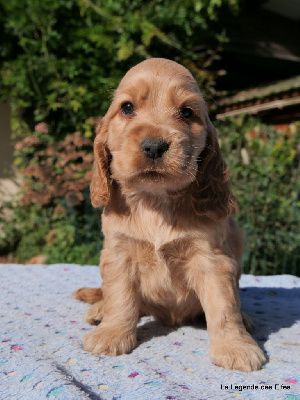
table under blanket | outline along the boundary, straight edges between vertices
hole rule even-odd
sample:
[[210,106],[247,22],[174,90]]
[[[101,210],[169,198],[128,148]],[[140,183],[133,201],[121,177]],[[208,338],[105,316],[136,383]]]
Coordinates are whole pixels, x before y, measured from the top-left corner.
[[138,326],[138,345],[131,353],[117,357],[99,356],[83,351],[82,338],[92,327],[83,321],[83,316],[89,305],[78,301],[71,296],[72,292],[82,286],[98,287],[101,281],[98,267],[65,264],[49,265],[30,265],[0,264],[0,399],[64,399],[120,399],[124,400],[187,399],[271,399],[300,400],[300,279],[290,275],[259,277],[244,274],[240,280],[242,309],[251,316],[255,324],[254,337],[267,354],[268,362],[261,370],[250,373],[225,370],[213,364],[209,358],[209,341],[207,331],[202,321],[177,328],[165,327],[151,317],[141,317]]

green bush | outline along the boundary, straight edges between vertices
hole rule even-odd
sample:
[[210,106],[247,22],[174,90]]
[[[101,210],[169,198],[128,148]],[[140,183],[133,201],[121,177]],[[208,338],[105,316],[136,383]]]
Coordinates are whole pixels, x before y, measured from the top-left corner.
[[39,122],[46,122],[55,138],[60,139],[69,133],[76,131],[87,132],[86,121],[89,116],[103,115],[110,101],[110,94],[126,71],[132,66],[148,57],[165,57],[179,61],[191,69],[206,94],[211,95],[214,91],[215,78],[224,71],[218,71],[214,64],[218,51],[226,39],[225,30],[228,15],[236,15],[241,0],[154,0],[150,1],[138,0],[108,0],[104,2],[99,0],[0,0],[0,74],[1,96],[10,100],[13,114],[13,133],[19,138],[31,133],[35,124]]
[[0,254],[13,252],[20,262],[28,261],[34,256],[42,254],[47,256],[47,263],[57,263],[62,262],[88,264],[97,264],[102,243],[102,237],[100,233],[100,217],[92,208],[89,197],[89,184],[91,177],[93,156],[92,151],[92,141],[76,132],[75,134],[66,136],[62,141],[54,142],[52,136],[48,134],[48,126],[39,124],[34,135],[29,136],[15,144],[15,161],[23,175],[22,190],[18,199],[5,207],[11,209],[11,217],[7,223],[7,217],[2,219],[4,234],[0,239]]
[[224,156],[230,168],[233,187],[241,211],[237,218],[247,235],[247,245],[243,259],[244,271],[254,274],[272,274],[281,273],[300,274],[300,185],[299,176],[300,150],[299,146],[300,132],[300,125],[291,125],[290,131],[285,133],[276,131],[274,127],[262,124],[257,120],[243,116],[216,123],[219,130],[219,138]]
[[93,210],[90,204],[88,189],[83,193],[85,199],[78,207],[71,207],[64,203],[62,199],[55,199],[59,205],[54,208],[50,205],[28,204],[30,205],[10,204],[7,205],[13,212],[9,222],[5,219],[4,234],[0,239],[0,254],[10,254],[17,258],[18,262],[26,262],[36,255],[43,255],[47,256],[47,263],[71,263],[97,265],[99,261],[99,256],[103,241],[100,223],[100,212]]
[[66,136],[63,140],[55,142],[50,134],[48,134],[48,128],[46,124],[38,124],[34,135],[29,136],[15,144],[15,163],[24,177],[22,186],[23,190],[21,201],[22,205],[35,203],[43,205],[50,205],[55,206],[56,200],[61,198],[66,200],[70,205],[79,205],[83,200],[83,196],[82,192],[88,187],[91,177],[92,171],[93,153],[92,155],[93,144],[91,139],[83,137],[79,132]]

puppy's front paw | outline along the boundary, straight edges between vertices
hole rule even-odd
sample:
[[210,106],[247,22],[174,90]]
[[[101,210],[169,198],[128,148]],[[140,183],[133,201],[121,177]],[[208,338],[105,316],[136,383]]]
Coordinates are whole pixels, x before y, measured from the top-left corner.
[[85,336],[83,342],[84,342],[83,346],[84,350],[89,351],[96,354],[103,354],[113,356],[124,354],[129,352],[135,347],[136,343],[136,338],[135,334],[130,333],[126,332],[118,332],[118,328],[113,329],[109,328],[105,328],[100,325]]
[[249,337],[232,340],[221,339],[218,343],[211,346],[210,355],[212,361],[217,365],[227,369],[239,370],[245,372],[249,372],[260,369],[262,365],[266,362],[266,358],[263,352],[249,334]]

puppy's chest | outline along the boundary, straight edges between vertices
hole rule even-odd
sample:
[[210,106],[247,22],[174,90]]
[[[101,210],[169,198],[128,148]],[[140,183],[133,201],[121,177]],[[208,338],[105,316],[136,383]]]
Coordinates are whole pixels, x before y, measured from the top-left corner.
[[159,303],[161,299],[168,299],[180,298],[186,294],[187,288],[185,281],[186,268],[189,261],[189,251],[191,243],[193,239],[186,231],[182,231],[175,225],[168,224],[155,210],[143,212],[143,217],[141,216],[136,220],[133,228],[134,232],[138,233],[133,241],[135,243],[131,256],[137,268],[140,279],[140,288],[144,297]]
[[141,291],[144,297],[153,300],[153,302],[160,302],[160,299],[170,299],[179,298],[186,294],[187,288],[185,281],[185,276],[186,270],[190,256],[190,251],[192,243],[199,240],[201,236],[200,232],[193,227],[192,229],[182,228],[183,223],[174,218],[169,211],[162,212],[154,208],[148,209],[142,207],[137,209],[127,218],[115,220],[115,225],[105,217],[103,227],[107,236],[115,238],[108,241],[116,245],[111,250],[115,254],[121,252],[124,259],[129,259],[134,270],[133,273],[139,275],[140,287]]
[[174,301],[174,298],[179,298],[183,296],[187,293],[187,286],[185,282],[185,276],[187,265],[187,258],[185,252],[181,253],[182,242],[181,239],[166,243],[157,248],[151,243],[147,241],[136,242],[131,255],[133,260],[134,268],[136,268],[139,279],[141,292],[144,298],[155,303],[164,303],[167,301]]
[[131,232],[126,232],[135,239],[146,241],[152,244],[156,250],[164,244],[185,236],[186,232],[181,231],[178,227],[177,221],[171,216],[169,211],[164,213],[163,213],[158,210],[141,208],[136,210],[136,212],[132,215],[129,226]]

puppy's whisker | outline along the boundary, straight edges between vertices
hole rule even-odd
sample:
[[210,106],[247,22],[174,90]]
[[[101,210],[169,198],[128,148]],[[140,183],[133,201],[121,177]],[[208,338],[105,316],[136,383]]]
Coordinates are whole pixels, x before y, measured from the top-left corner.
[[211,145],[206,145],[203,147],[207,148],[216,154],[217,154],[217,152],[214,148],[213,149]]

